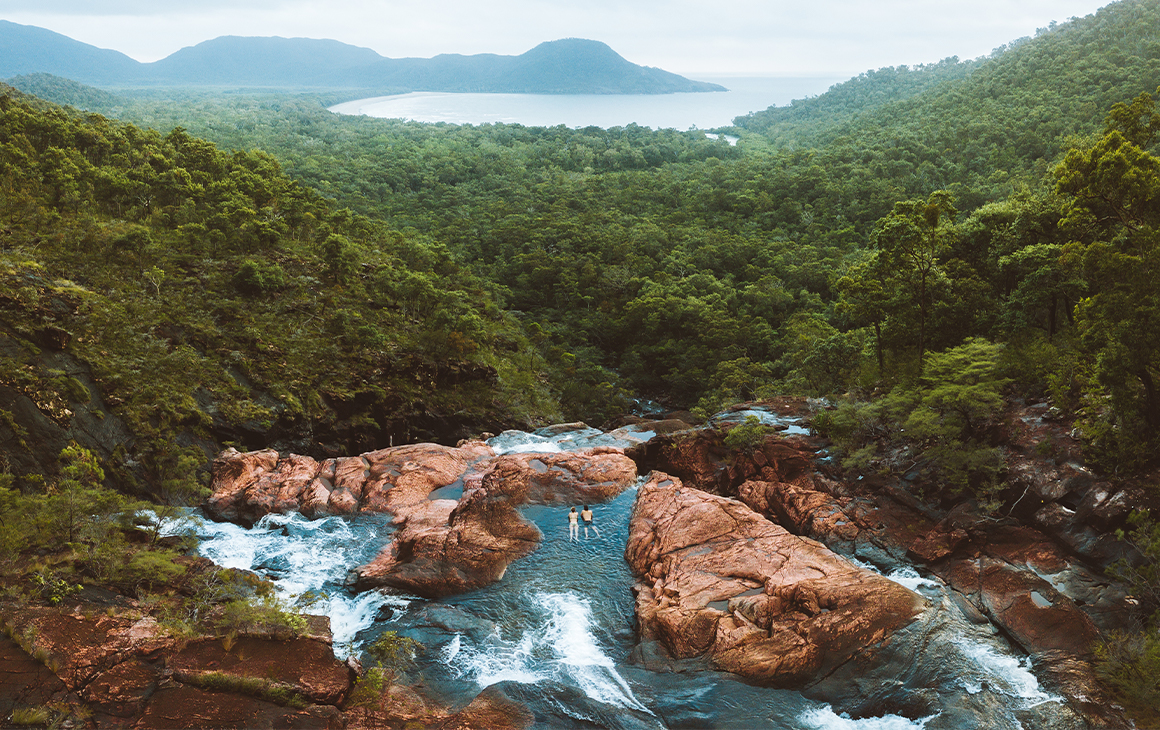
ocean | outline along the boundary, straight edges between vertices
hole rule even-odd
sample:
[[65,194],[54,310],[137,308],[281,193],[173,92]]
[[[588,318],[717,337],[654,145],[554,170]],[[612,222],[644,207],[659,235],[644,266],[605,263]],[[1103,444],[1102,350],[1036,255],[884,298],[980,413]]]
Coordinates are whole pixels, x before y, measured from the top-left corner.
[[608,128],[633,124],[659,129],[667,128],[711,130],[731,126],[735,117],[823,93],[832,85],[846,79],[838,78],[768,77],[701,77],[695,79],[724,85],[730,91],[647,95],[562,95],[417,92],[370,98],[341,103],[330,108],[334,113],[385,118],[398,118],[431,123],[474,124],[497,123],[578,128],[593,126]]

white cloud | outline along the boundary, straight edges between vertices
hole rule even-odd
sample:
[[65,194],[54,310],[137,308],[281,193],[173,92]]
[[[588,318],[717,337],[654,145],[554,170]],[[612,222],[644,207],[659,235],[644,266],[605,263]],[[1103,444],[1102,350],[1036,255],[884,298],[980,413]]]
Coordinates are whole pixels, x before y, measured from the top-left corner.
[[223,35],[244,35],[328,38],[371,48],[386,56],[431,56],[441,53],[521,53],[541,42],[569,36],[602,40],[633,62],[682,73],[750,72],[777,75],[852,75],[881,66],[935,62],[952,55],[970,59],[1055,21],[1089,14],[1105,3],[1098,0],[978,0],[969,4],[930,0],[814,0],[741,0],[719,5],[689,0],[506,0],[502,2],[477,0],[355,0],[201,0],[195,5],[174,0],[0,0],[0,17],[15,22],[41,26],[100,47],[117,49],[141,61],[157,60],[185,46]]

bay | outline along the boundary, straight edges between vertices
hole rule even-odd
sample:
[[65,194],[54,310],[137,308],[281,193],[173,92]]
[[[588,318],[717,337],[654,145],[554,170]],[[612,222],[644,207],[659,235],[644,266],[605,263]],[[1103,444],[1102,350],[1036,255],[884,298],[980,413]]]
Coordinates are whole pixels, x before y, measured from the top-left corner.
[[646,95],[565,95],[420,92],[355,100],[330,107],[330,111],[340,114],[402,119],[430,123],[472,124],[503,123],[529,126],[620,127],[635,124],[656,129],[666,128],[711,130],[731,126],[735,117],[822,93],[844,79],[829,77],[715,77],[695,77],[725,86],[729,91]]

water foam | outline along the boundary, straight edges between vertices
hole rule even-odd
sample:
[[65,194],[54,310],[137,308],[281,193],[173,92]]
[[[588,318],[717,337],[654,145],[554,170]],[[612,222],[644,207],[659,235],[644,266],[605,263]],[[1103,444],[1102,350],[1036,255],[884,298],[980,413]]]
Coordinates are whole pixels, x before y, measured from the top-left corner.
[[723,412],[710,417],[710,422],[714,424],[721,423],[742,423],[751,416],[757,419],[759,423],[764,425],[784,427],[783,433],[789,435],[809,435],[809,429],[801,426],[801,418],[793,416],[786,416],[761,408],[752,408],[740,410]]
[[648,440],[639,434],[624,438],[617,437],[616,432],[607,434],[595,428],[586,427],[557,433],[544,429],[531,433],[515,430],[508,430],[488,440],[488,445],[499,454],[516,453],[557,453],[573,451],[601,446],[622,446]]
[[1032,707],[1048,702],[1062,702],[1061,697],[1044,692],[1035,676],[1031,671],[1031,657],[1020,658],[1000,652],[990,646],[960,638],[954,643],[974,665],[977,672],[961,676],[960,683],[968,693],[974,694],[980,692],[984,682],[992,689],[1027,702],[1026,707]]
[[836,714],[829,704],[822,707],[809,710],[800,716],[799,721],[811,730],[920,730],[926,727],[928,722],[938,716],[937,714],[915,720],[895,715],[857,719],[852,719],[847,716]]
[[373,556],[384,540],[362,537],[349,520],[339,517],[328,517],[310,520],[297,513],[266,515],[250,529],[235,524],[201,521],[190,518],[165,526],[167,535],[193,531],[200,540],[199,553],[222,567],[254,571],[272,581],[281,597],[293,603],[309,595],[322,597],[310,605],[309,612],[329,616],[336,654],[343,658],[352,651],[356,634],[370,627],[385,607],[404,609],[410,600],[373,591],[352,596],[341,587],[348,570]]
[[880,575],[909,589],[917,592],[920,588],[935,589],[940,589],[943,585],[936,580],[922,577],[913,567],[907,566],[897,569],[888,574],[882,572],[877,566],[853,556],[844,556],[846,560],[856,566]]
[[572,593],[537,593],[530,598],[543,617],[543,623],[523,630],[517,642],[506,641],[496,633],[481,647],[474,647],[458,633],[443,650],[443,657],[459,676],[469,678],[481,688],[503,681],[533,684],[550,679],[569,679],[590,698],[604,704],[651,713],[634,695],[628,684],[616,670],[614,660],[605,653],[593,631],[593,621],[588,601]]
[[909,589],[917,592],[920,588],[939,589],[943,585],[936,580],[922,577],[913,567],[909,567],[898,568],[885,576],[890,580],[900,584]]
[[588,697],[606,704],[649,712],[636,698],[627,683],[616,670],[614,662],[602,649],[592,631],[593,622],[589,602],[570,593],[558,594],[539,594],[536,601],[549,617],[544,639],[552,647],[557,663],[572,678]]

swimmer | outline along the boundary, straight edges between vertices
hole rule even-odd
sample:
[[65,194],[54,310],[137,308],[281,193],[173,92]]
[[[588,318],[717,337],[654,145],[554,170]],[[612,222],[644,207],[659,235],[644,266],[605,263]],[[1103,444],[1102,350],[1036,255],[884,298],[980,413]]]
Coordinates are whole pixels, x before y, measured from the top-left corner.
[[588,531],[590,527],[595,533],[598,538],[600,534],[599,531],[593,523],[593,514],[588,505],[585,505],[583,510],[580,514],[581,519],[584,521],[584,529],[585,537],[588,538]]

